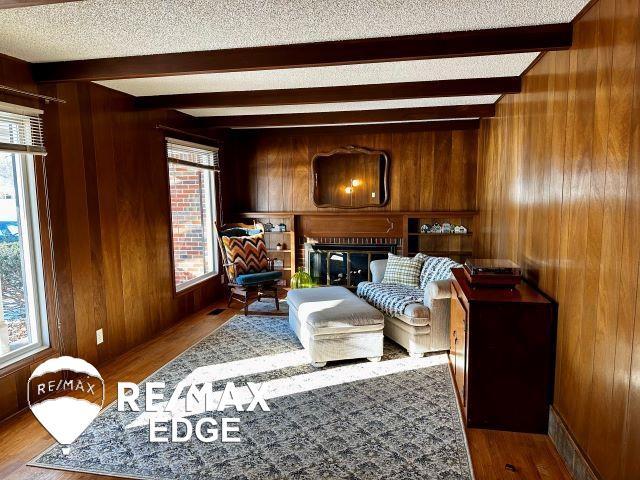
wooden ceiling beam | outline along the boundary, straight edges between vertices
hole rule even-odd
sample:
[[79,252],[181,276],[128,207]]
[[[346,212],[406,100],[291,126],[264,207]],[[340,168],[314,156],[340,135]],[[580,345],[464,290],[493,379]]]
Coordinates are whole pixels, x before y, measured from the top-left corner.
[[323,87],[267,90],[238,91],[149,96],[136,98],[136,105],[142,108],[168,108],[177,109],[264,106],[311,104],[405,99],[440,97],[488,95],[510,93],[519,93],[521,89],[521,77],[493,77],[428,81]]
[[35,79],[40,82],[75,81],[85,81],[243,71],[356,64],[512,53],[566,49],[572,45],[572,24],[555,24],[427,34],[272,46],[109,58],[35,64],[33,70]]
[[251,129],[231,130],[231,134],[244,135],[280,135],[293,136],[316,135],[343,135],[347,134],[351,135],[402,132],[439,131],[464,130],[478,130],[480,122],[477,118],[473,120],[451,120],[404,123],[384,123],[360,125],[340,125],[322,126],[302,127],[290,128],[292,127],[261,129]]
[[431,107],[351,111],[323,112],[283,114],[203,117],[199,118],[200,127],[246,128],[309,125],[343,124],[385,122],[408,122],[424,120],[487,117],[495,116],[495,104],[461,105]]

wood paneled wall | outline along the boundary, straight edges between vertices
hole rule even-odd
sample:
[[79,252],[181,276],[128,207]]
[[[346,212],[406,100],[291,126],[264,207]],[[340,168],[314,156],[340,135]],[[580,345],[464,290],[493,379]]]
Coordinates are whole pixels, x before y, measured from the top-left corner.
[[271,133],[267,131],[257,134],[235,133],[227,150],[225,182],[227,211],[289,211],[306,212],[317,211],[312,199],[310,166],[312,157],[319,152],[328,152],[336,148],[351,145],[386,151],[390,159],[390,201],[384,208],[374,207],[362,210],[412,211],[427,210],[467,210],[475,208],[476,180],[477,130],[458,130],[454,131],[429,131],[350,134],[303,134]]
[[[90,83],[64,83],[52,87],[46,93],[66,99],[67,103],[60,106],[52,105],[45,110],[45,135],[48,155],[46,162],[51,208],[51,220],[59,296],[68,325],[75,325],[75,331],[65,335],[67,350],[97,365],[146,340],[175,321],[210,302],[213,298],[216,280],[208,281],[204,287],[177,297],[173,296],[170,232],[169,190],[163,131],[155,128],[157,124],[175,123],[181,119],[162,112],[137,111],[133,106],[131,97]],[[104,327],[105,343],[96,347],[95,330]]]
[[[43,93],[65,99],[66,105],[50,104],[44,108],[45,142],[48,152],[40,184],[47,189],[45,198],[49,204],[55,289],[49,284],[48,302],[58,308],[62,331],[60,346],[66,354],[81,357],[97,366],[147,340],[188,314],[205,306],[221,294],[219,278],[215,278],[188,292],[177,296],[173,295],[167,167],[164,150],[164,132],[155,128],[157,123],[179,125],[184,119],[181,115],[155,111],[136,111],[131,97],[91,83],[64,83],[41,88]],[[19,370],[0,373],[0,420],[26,406],[26,380],[35,364],[26,362]],[[104,332],[104,343],[96,346],[96,331],[101,327]],[[55,319],[50,317],[50,325],[55,325]],[[20,71],[9,67],[9,73]],[[45,205],[39,204],[42,214]],[[21,77],[21,89],[25,82]]]
[[554,405],[584,453],[605,480],[640,478],[640,299],[639,291],[640,225],[640,0],[600,0],[575,24],[573,49],[548,53],[524,76],[523,93],[505,96],[498,104],[496,118],[482,121],[479,142],[478,207],[476,250],[483,257],[509,257],[523,266],[527,276],[559,303],[557,358]]
[[[55,354],[53,349],[40,355],[29,358],[4,370],[0,375],[0,420],[14,413],[27,405],[27,381],[33,369],[38,363]],[[0,54],[0,84],[30,92],[37,93],[37,87],[31,77],[29,64]],[[55,304],[48,300],[53,297],[51,287],[51,270],[50,255],[48,255],[48,242],[44,241],[43,246],[43,261],[45,265],[45,277],[47,281],[47,308],[49,317],[53,318],[55,313]],[[37,108],[40,107],[38,101],[25,97],[0,92],[0,101],[8,103]],[[40,222],[43,238],[48,238],[47,220],[43,217]],[[53,343],[57,343],[54,328],[55,322],[50,322]],[[43,177],[41,174],[38,182],[39,198],[43,185]],[[38,160],[37,171],[42,174],[42,162]]]

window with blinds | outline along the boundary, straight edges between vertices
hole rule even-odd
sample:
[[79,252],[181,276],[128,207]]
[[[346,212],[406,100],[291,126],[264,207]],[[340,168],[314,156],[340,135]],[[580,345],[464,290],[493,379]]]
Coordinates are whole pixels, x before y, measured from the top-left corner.
[[174,282],[176,291],[181,291],[210,277],[217,273],[217,249],[214,239],[214,222],[216,218],[215,200],[216,196],[215,176],[219,168],[218,149],[173,139],[167,139],[167,154],[170,184],[170,195],[172,230],[172,242],[174,266]]
[[42,265],[37,205],[34,155],[45,155],[42,134],[41,111],[0,103],[0,369],[47,347],[48,341]]
[[167,139],[167,155],[170,162],[189,164],[214,170],[219,170],[218,148],[198,145],[173,139]]
[[46,155],[44,144],[41,114],[44,112],[38,110],[4,103],[0,102],[0,152],[11,153],[20,153],[36,155]]

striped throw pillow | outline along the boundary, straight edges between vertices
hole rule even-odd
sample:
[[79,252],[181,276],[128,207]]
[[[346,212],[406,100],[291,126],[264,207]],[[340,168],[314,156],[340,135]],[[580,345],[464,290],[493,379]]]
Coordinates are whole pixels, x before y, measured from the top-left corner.
[[233,236],[221,236],[227,258],[228,263],[233,263],[234,277],[248,273],[256,273],[268,270],[269,264],[267,248],[262,234],[235,237]]
[[391,284],[412,286],[416,287],[419,285],[420,273],[423,261],[423,259],[416,257],[414,258],[397,256],[389,252],[388,257],[388,261],[382,283]]

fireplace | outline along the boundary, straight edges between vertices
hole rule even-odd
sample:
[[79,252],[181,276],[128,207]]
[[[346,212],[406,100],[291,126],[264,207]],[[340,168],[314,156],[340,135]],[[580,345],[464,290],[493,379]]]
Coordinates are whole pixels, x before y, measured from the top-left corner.
[[343,286],[349,288],[354,288],[362,281],[371,281],[371,275],[369,267],[371,260],[386,259],[389,252],[396,253],[397,247],[396,243],[370,244],[315,243],[304,243],[305,253],[305,269],[311,276],[316,284],[323,285]]

